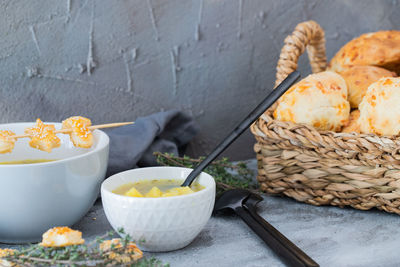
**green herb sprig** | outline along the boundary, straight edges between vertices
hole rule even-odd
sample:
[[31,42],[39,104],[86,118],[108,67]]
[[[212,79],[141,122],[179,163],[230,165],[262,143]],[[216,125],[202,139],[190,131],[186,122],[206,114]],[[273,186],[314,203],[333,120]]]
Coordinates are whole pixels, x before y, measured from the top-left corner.
[[[240,162],[236,164],[231,163],[228,158],[224,158],[214,161],[203,171],[214,177],[217,185],[217,194],[220,194],[226,190],[242,188],[256,193],[260,193],[257,183],[253,180],[254,172],[248,168],[244,162]],[[180,157],[167,153],[155,152],[154,154],[159,164],[165,166],[175,166],[193,168],[205,158],[203,157],[195,159],[186,156]]]
[[121,262],[120,259],[113,257],[109,257],[110,253],[114,253],[114,255],[123,255],[130,260],[130,256],[133,256],[135,252],[129,250],[128,246],[133,241],[129,235],[124,233],[123,229],[119,229],[118,232],[123,236],[120,241],[121,246],[111,245],[110,249],[101,251],[100,246],[106,239],[114,236],[115,232],[111,231],[104,235],[96,238],[95,240],[87,245],[83,244],[63,247],[44,247],[38,244],[32,245],[15,250],[8,255],[0,258],[0,266],[10,266],[9,263],[13,266],[22,266],[26,267],[37,266],[115,266],[155,267],[170,266],[163,264],[160,260],[153,258],[143,258],[135,260]]

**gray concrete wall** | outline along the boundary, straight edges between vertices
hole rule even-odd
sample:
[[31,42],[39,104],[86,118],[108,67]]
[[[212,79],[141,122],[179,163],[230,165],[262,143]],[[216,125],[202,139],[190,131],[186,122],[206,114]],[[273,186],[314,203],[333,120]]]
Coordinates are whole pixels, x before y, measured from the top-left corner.
[[[96,123],[130,120],[162,110],[177,108],[192,114],[201,126],[201,132],[189,148],[190,155],[201,155],[209,151],[267,94],[274,82],[275,67],[283,40],[299,22],[312,19],[320,23],[326,31],[328,55],[329,59],[347,40],[364,32],[386,29],[398,29],[400,24],[398,1],[361,1],[227,0],[67,0],[0,0],[0,122],[31,121],[38,117],[48,121],[58,121],[70,115],[78,114],[90,117]],[[236,142],[226,153],[230,158],[239,159],[253,157],[253,138],[248,132]],[[300,63],[303,75],[309,73],[308,61],[303,57]]]

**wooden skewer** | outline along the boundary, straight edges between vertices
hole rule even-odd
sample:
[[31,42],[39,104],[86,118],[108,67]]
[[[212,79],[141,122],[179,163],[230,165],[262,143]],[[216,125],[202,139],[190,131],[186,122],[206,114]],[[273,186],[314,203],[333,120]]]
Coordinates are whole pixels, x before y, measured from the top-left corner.
[[[107,128],[118,127],[132,124],[135,122],[123,122],[119,123],[114,123],[104,124],[89,126],[88,129],[92,131],[96,129],[100,129]],[[27,134],[23,134],[25,135],[17,135],[9,136],[8,138],[14,139],[31,137],[31,135]],[[54,131],[54,133],[62,133],[66,134],[71,132],[74,130],[72,129],[62,129]]]
[[[113,123],[97,125],[89,126],[88,129],[92,131],[96,129],[100,129],[107,128],[118,127],[132,124],[135,122],[124,122],[120,123]],[[69,133],[73,131],[73,129],[60,129],[55,131],[56,135],[58,133]]]

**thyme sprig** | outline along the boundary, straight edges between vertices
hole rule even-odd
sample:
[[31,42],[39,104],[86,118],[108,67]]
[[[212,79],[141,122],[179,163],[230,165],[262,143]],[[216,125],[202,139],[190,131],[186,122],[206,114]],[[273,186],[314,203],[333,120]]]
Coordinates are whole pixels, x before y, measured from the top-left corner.
[[22,266],[26,267],[37,266],[121,266],[152,267],[169,266],[154,258],[142,258],[135,261],[136,256],[134,251],[130,249],[129,245],[133,241],[129,235],[125,233],[122,228],[117,231],[123,236],[118,246],[111,244],[110,249],[100,249],[100,245],[107,240],[106,239],[114,236],[115,232],[111,231],[104,235],[96,238],[95,240],[87,245],[83,244],[63,247],[44,247],[38,244],[23,247],[18,250],[14,250],[7,255],[0,258],[0,266]]
[[[214,177],[217,185],[217,195],[227,190],[242,188],[256,193],[260,193],[257,183],[253,180],[254,172],[248,168],[244,162],[241,162],[234,164],[224,157],[224,158],[212,162],[204,171]],[[202,161],[205,157],[201,157],[197,159],[191,158],[187,156],[179,157],[168,153],[154,152],[158,163],[165,166],[176,166],[190,168],[195,168],[198,163]]]

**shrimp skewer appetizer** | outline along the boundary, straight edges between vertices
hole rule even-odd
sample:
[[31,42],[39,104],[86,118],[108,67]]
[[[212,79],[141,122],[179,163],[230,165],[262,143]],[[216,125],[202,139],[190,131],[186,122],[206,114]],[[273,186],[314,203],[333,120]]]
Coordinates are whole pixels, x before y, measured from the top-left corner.
[[68,118],[62,122],[62,129],[58,130],[55,130],[55,126],[51,124],[45,124],[38,118],[36,122],[36,126],[25,129],[25,134],[21,135],[17,135],[10,131],[4,130],[0,130],[0,154],[11,152],[13,150],[16,140],[20,138],[31,138],[29,145],[42,151],[51,152],[52,149],[60,146],[60,139],[55,135],[59,133],[70,135],[71,142],[77,147],[86,148],[90,148],[93,144],[93,136],[92,131],[96,129],[118,127],[133,124],[132,122],[111,123],[91,126],[91,121],[87,118],[79,116],[75,116]]
[[92,146],[93,142],[93,136],[91,131],[89,128],[91,125],[91,121],[90,119],[78,116],[74,116],[69,118],[68,118],[62,122],[62,130],[68,129],[72,129],[73,130],[68,133],[69,132],[66,133],[70,135],[70,138],[74,146],[84,148],[89,148]]
[[15,139],[13,138],[9,138],[15,135],[12,131],[2,130],[0,132],[0,152],[1,154],[6,153],[8,153],[12,151],[14,147],[15,143]]
[[29,145],[34,148],[36,148],[43,151],[50,152],[51,152],[52,149],[60,146],[60,139],[56,136],[55,131],[55,126],[50,124],[45,124],[39,119],[37,119],[35,128],[33,127],[25,129],[25,133],[30,135],[31,141],[30,139]]

